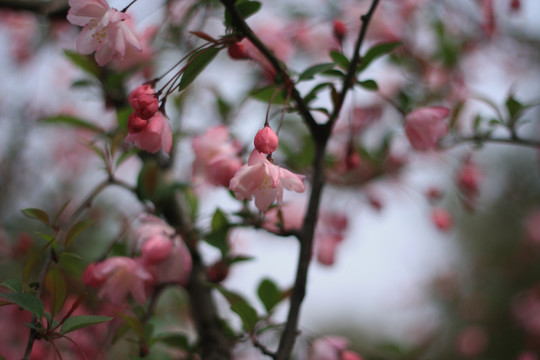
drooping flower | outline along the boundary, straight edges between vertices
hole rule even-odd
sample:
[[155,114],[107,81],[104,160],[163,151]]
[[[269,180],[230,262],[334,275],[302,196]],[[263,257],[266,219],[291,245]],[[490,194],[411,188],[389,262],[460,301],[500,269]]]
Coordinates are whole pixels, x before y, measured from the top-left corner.
[[214,185],[228,187],[231,180],[242,165],[238,155],[241,150],[241,146],[231,139],[228,127],[220,125],[209,129],[204,134],[194,137],[192,141],[192,147],[195,153],[195,159],[193,163],[193,177],[195,181],[203,179]]
[[411,145],[415,150],[422,151],[426,151],[435,149],[440,138],[442,138],[448,131],[448,127],[444,120],[449,114],[449,109],[444,107],[435,106],[431,107],[419,108],[406,115],[405,122],[405,133]]
[[159,102],[156,96],[154,86],[148,83],[144,83],[146,84],[141,85],[136,88],[129,94],[127,99],[133,108],[137,116],[143,119],[147,120],[155,115],[155,114],[159,109]]
[[242,200],[246,199],[250,201],[254,195],[255,199],[255,204],[259,210],[265,211],[277,200],[279,208],[283,202],[283,188],[301,193],[306,189],[303,183],[304,176],[295,174],[272,163],[267,159],[265,155],[254,149],[251,154],[247,164],[240,168],[236,174],[231,180],[229,189],[233,191],[237,199]]
[[127,48],[131,47],[139,51],[143,50],[139,41],[125,20],[129,19],[129,15],[110,7],[105,0],[69,0],[70,9],[67,16],[68,21],[72,24],[82,26],[83,28],[76,42],[77,51],[82,54],[87,55],[95,52],[95,58],[97,63],[102,66],[106,64],[114,58],[123,59],[126,53]]
[[139,148],[151,153],[155,153],[162,149],[169,154],[172,148],[172,133],[170,125],[165,115],[161,111],[157,111],[152,117],[147,120],[140,117],[135,113],[130,116],[128,122],[128,127],[130,130],[124,141],[133,143]]
[[109,258],[102,262],[95,264],[90,264],[85,271],[84,278],[85,283],[97,287],[101,287],[100,294],[101,297],[107,297],[113,305],[121,305],[130,293],[135,301],[141,304],[145,302],[147,297],[146,290],[146,286],[152,283],[153,279],[152,275],[138,262],[131,258],[119,256]]

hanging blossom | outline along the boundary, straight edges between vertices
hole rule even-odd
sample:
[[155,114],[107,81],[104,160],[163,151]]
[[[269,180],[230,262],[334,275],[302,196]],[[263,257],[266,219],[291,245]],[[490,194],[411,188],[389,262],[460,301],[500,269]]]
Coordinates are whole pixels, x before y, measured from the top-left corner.
[[312,342],[307,360],[362,360],[362,357],[357,353],[347,349],[349,343],[346,338],[339,336],[327,336],[316,339]]
[[97,63],[101,66],[105,65],[114,58],[123,60],[128,48],[131,47],[138,51],[142,51],[142,46],[133,31],[125,21],[131,17],[127,14],[110,7],[105,0],[69,0],[70,9],[67,16],[68,21],[75,25],[82,26],[83,28],[76,42],[76,47],[78,52],[84,55],[88,55],[95,52],[95,58]]
[[128,123],[128,128],[129,132],[125,139],[126,142],[134,143],[139,148],[154,154],[162,149],[169,154],[172,148],[172,133],[170,125],[165,115],[159,109],[159,103],[153,85],[146,83],[133,90],[128,97],[128,101],[132,105],[134,112],[129,116]]
[[242,200],[246,199],[251,200],[253,195],[255,198],[255,204],[259,210],[265,212],[276,199],[280,208],[283,202],[283,189],[291,190],[300,193],[304,192],[305,188],[303,182],[304,176],[293,173],[274,164],[267,159],[265,155],[254,149],[251,154],[247,163],[239,169],[235,176],[231,179],[229,189],[233,191],[237,199]]
[[405,120],[405,133],[412,147],[418,151],[426,151],[436,149],[439,140],[448,133],[448,126],[445,122],[445,118],[449,115],[450,111],[447,107],[436,106],[431,107],[419,108],[406,115]]

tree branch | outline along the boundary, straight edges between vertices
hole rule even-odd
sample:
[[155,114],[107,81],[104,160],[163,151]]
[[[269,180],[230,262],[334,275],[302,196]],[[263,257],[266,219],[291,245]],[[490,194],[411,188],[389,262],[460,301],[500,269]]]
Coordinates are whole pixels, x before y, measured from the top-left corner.
[[50,17],[65,17],[69,8],[68,0],[7,0],[0,0],[0,9],[6,9],[18,11],[29,11],[38,14]]

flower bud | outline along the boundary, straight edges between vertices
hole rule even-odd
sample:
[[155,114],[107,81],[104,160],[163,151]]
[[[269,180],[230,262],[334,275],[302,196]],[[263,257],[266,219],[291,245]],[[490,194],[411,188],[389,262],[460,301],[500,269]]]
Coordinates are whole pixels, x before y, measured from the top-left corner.
[[432,220],[434,224],[438,229],[442,231],[446,231],[450,230],[453,226],[454,223],[453,218],[450,212],[445,209],[441,208],[434,208],[431,214]]
[[229,56],[233,59],[240,60],[246,59],[249,57],[245,47],[241,42],[236,42],[228,46],[228,52]]
[[138,116],[134,113],[129,116],[128,123],[128,129],[129,133],[138,133],[142,131],[148,124],[149,121],[142,118]]
[[340,41],[342,41],[346,35],[347,33],[347,28],[345,24],[342,21],[338,20],[334,20],[333,25],[333,33],[336,38]]
[[229,265],[223,260],[219,260],[207,268],[207,276],[209,281],[213,283],[219,283],[221,282],[228,276],[229,272]]
[[254,139],[254,144],[256,149],[261,153],[270,154],[276,150],[279,142],[278,137],[274,131],[267,125],[263,129],[259,130]]

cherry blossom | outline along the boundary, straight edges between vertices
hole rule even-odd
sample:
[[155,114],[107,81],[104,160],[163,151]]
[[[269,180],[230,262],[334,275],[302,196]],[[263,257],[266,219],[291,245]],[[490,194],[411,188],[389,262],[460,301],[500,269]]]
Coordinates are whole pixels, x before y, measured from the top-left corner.
[[102,262],[95,264],[90,264],[85,273],[85,283],[89,283],[101,287],[100,294],[101,297],[107,297],[113,305],[122,305],[130,293],[135,301],[141,304],[145,302],[147,297],[146,290],[146,286],[151,284],[153,280],[152,275],[138,262],[131,258],[119,256],[109,258]]
[[236,198],[240,200],[251,200],[253,195],[255,198],[255,204],[259,210],[265,212],[276,199],[280,208],[283,202],[283,188],[300,193],[304,192],[305,188],[303,181],[304,176],[295,174],[272,163],[260,152],[254,149],[251,154],[247,164],[240,168],[236,174],[231,180],[229,189],[234,191]]
[[155,92],[154,86],[148,83],[139,86],[130,93],[127,99],[135,111],[135,114],[139,117],[147,120],[155,115],[159,108],[159,102]]
[[422,151],[426,151],[435,149],[440,138],[442,138],[448,132],[448,127],[444,120],[449,114],[449,109],[444,107],[435,106],[433,107],[419,108],[406,115],[405,122],[405,133],[411,145],[415,150]]
[[454,223],[452,214],[447,210],[443,208],[437,207],[432,210],[431,214],[431,218],[434,224],[439,230],[443,231],[447,231],[452,228]]
[[172,148],[172,131],[169,123],[164,114],[160,111],[158,111],[152,117],[147,120],[134,114],[130,115],[128,122],[129,134],[126,136],[125,141],[131,143],[141,149],[151,153],[155,153],[162,149],[167,153],[170,153]]
[[192,140],[192,147],[195,153],[195,159],[193,163],[193,177],[195,181],[203,179],[214,185],[228,187],[231,180],[237,171],[242,167],[242,163],[238,156],[242,146],[232,140],[228,129],[224,126],[217,126],[211,128],[201,135],[195,136]]
[[83,28],[76,42],[77,51],[82,54],[87,55],[95,52],[95,58],[97,63],[101,66],[105,65],[114,58],[123,60],[129,46],[139,51],[142,50],[141,44],[125,20],[129,19],[129,15],[110,7],[105,0],[69,0],[70,9],[67,16],[68,21],[75,25],[82,26]]

